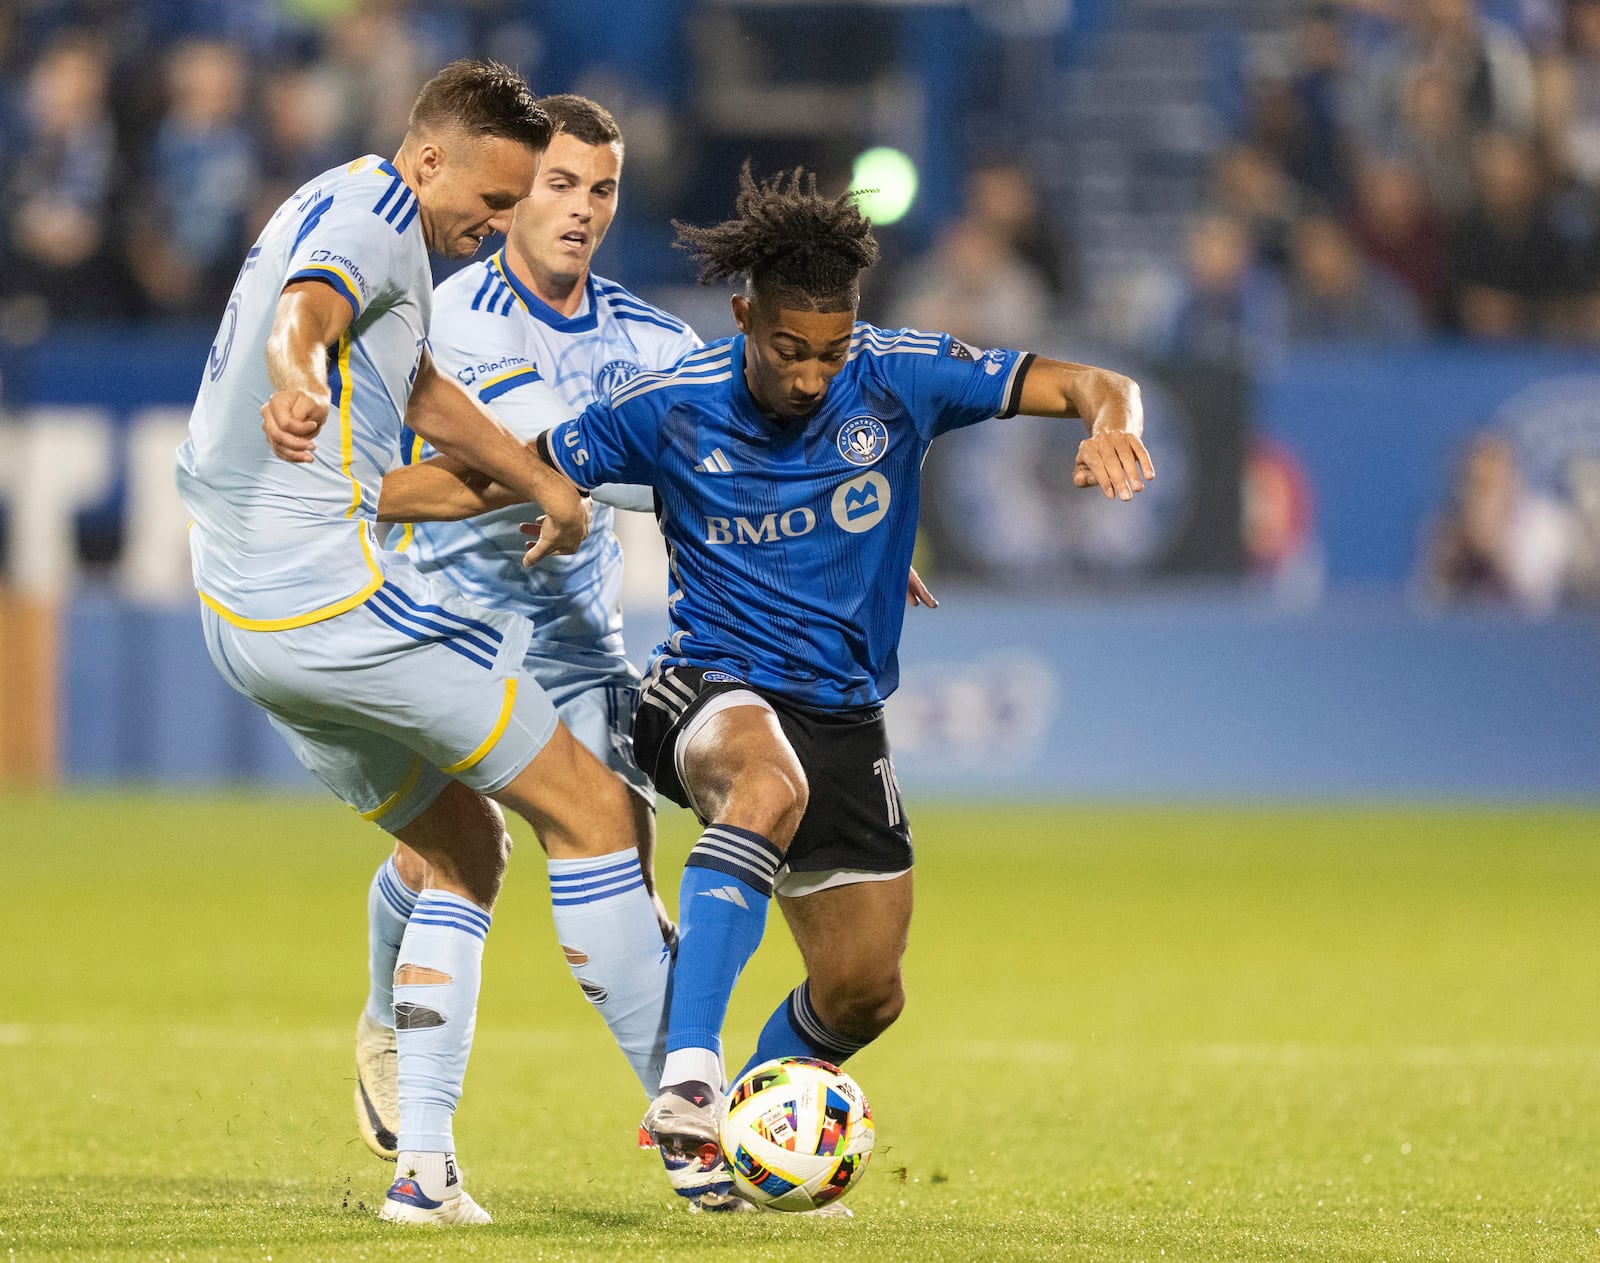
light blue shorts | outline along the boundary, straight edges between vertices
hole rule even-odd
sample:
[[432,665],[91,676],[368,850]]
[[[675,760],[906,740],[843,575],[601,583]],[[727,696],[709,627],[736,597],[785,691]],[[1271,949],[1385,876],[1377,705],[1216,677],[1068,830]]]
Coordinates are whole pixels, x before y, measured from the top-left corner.
[[647,776],[638,768],[633,751],[633,714],[637,699],[639,674],[624,660],[606,666],[578,665],[551,655],[555,651],[536,644],[526,654],[525,665],[549,696],[574,737],[653,807],[656,793]]
[[264,709],[303,765],[357,812],[393,833],[416,818],[453,778],[484,794],[499,790],[516,777],[549,742],[559,719],[553,702],[522,664],[533,626],[518,614],[485,609],[467,601],[445,582],[418,572],[406,557],[384,557],[385,582],[364,604],[335,617],[288,631],[245,631],[206,607],[201,610],[212,660],[231,685]]

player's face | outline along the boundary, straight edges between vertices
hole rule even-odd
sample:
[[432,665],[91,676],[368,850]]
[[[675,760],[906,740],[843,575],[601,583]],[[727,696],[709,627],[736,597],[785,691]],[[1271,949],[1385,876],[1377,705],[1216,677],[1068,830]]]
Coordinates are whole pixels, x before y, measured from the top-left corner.
[[564,134],[556,135],[547,150],[531,194],[517,206],[509,236],[517,255],[530,266],[537,289],[547,284],[564,289],[583,278],[616,213],[623,153],[620,143],[591,145]]
[[783,419],[794,420],[809,417],[822,403],[832,380],[846,363],[855,317],[855,311],[825,312],[780,309],[770,314],[741,294],[732,299],[736,324],[746,335],[745,361],[746,381],[759,407]]
[[471,258],[488,235],[509,230],[513,208],[531,189],[539,169],[541,152],[503,137],[469,137],[452,132],[419,148],[416,166],[417,192],[426,244],[431,251],[448,258]]

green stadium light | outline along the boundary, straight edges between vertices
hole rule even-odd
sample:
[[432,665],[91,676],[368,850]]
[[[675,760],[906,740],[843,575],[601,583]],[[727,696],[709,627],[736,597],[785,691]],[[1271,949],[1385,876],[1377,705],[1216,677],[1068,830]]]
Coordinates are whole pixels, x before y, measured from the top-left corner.
[[851,188],[861,191],[858,200],[862,210],[876,225],[892,224],[903,218],[914,202],[918,187],[918,176],[915,164],[905,153],[891,147],[873,147],[864,151],[856,157],[853,167]]

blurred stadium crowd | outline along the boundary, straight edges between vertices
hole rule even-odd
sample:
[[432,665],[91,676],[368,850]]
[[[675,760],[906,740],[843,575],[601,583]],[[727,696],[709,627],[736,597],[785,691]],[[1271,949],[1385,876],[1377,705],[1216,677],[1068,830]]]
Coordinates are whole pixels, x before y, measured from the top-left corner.
[[[1184,252],[1134,296],[1115,267],[1074,267],[1079,236],[1094,250],[1093,224],[1064,204],[1042,211],[1028,134],[1007,136],[1005,162],[971,170],[964,207],[897,287],[912,310],[938,311],[941,295],[957,294],[998,340],[1023,341],[1055,313],[1121,307],[1110,326],[1155,349],[1212,357],[1270,355],[1287,340],[1330,337],[1401,338],[1451,331],[1482,338],[1539,337],[1600,342],[1600,0],[1347,0],[1340,4],[1280,2],[1256,6],[1224,114],[1234,134],[1216,134],[1203,198],[1187,217]],[[0,263],[6,278],[6,328],[25,329],[43,318],[209,316],[221,306],[242,250],[271,209],[298,183],[353,153],[392,151],[417,84],[444,59],[475,52],[571,70],[557,45],[569,23],[549,21],[564,6],[485,0],[464,4],[385,0],[279,6],[262,0],[8,1],[0,5],[0,147],[7,191],[0,201]],[[657,5],[656,28],[697,24],[717,4]],[[693,121],[669,99],[667,109],[693,147]],[[679,32],[667,28],[658,48],[670,55]],[[1165,10],[1228,7],[1166,2]]]
[[[1449,338],[1583,348],[1600,345],[1600,0],[996,0],[983,4],[760,4],[726,0],[624,0],[601,6],[533,0],[0,0],[0,343],[33,344],[57,325],[104,320],[210,324],[224,304],[244,249],[271,211],[303,180],[360,152],[393,153],[417,86],[444,61],[490,54],[523,69],[540,91],[586,91],[615,110],[629,143],[624,199],[600,269],[685,315],[708,338],[727,333],[724,300],[696,299],[667,223],[725,214],[739,158],[750,153],[763,170],[802,160],[839,187],[864,144],[897,142],[917,155],[923,195],[905,223],[883,230],[884,262],[871,278],[863,313],[881,323],[945,329],[977,344],[1029,347],[1079,360],[1105,349],[1148,363],[1220,364],[1249,381],[1301,344],[1348,341],[1390,346]],[[997,492],[983,478],[1057,466],[1049,437],[1022,425],[965,449],[955,440],[930,465],[930,526],[948,569],[1028,578],[1072,568],[1053,540],[1093,533],[1059,528],[1059,480]],[[992,548],[962,556],[963,491],[1000,505]],[[1217,476],[1250,484],[1249,461]],[[1420,542],[1421,566],[1442,550]]]

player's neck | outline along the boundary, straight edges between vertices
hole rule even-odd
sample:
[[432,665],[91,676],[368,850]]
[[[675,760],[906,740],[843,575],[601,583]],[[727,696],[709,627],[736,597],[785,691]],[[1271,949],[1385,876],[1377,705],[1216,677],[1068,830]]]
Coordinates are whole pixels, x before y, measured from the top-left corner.
[[508,240],[505,250],[506,264],[519,280],[538,298],[560,314],[569,317],[575,314],[582,303],[588,277],[587,269],[575,277],[553,276],[540,271]]

